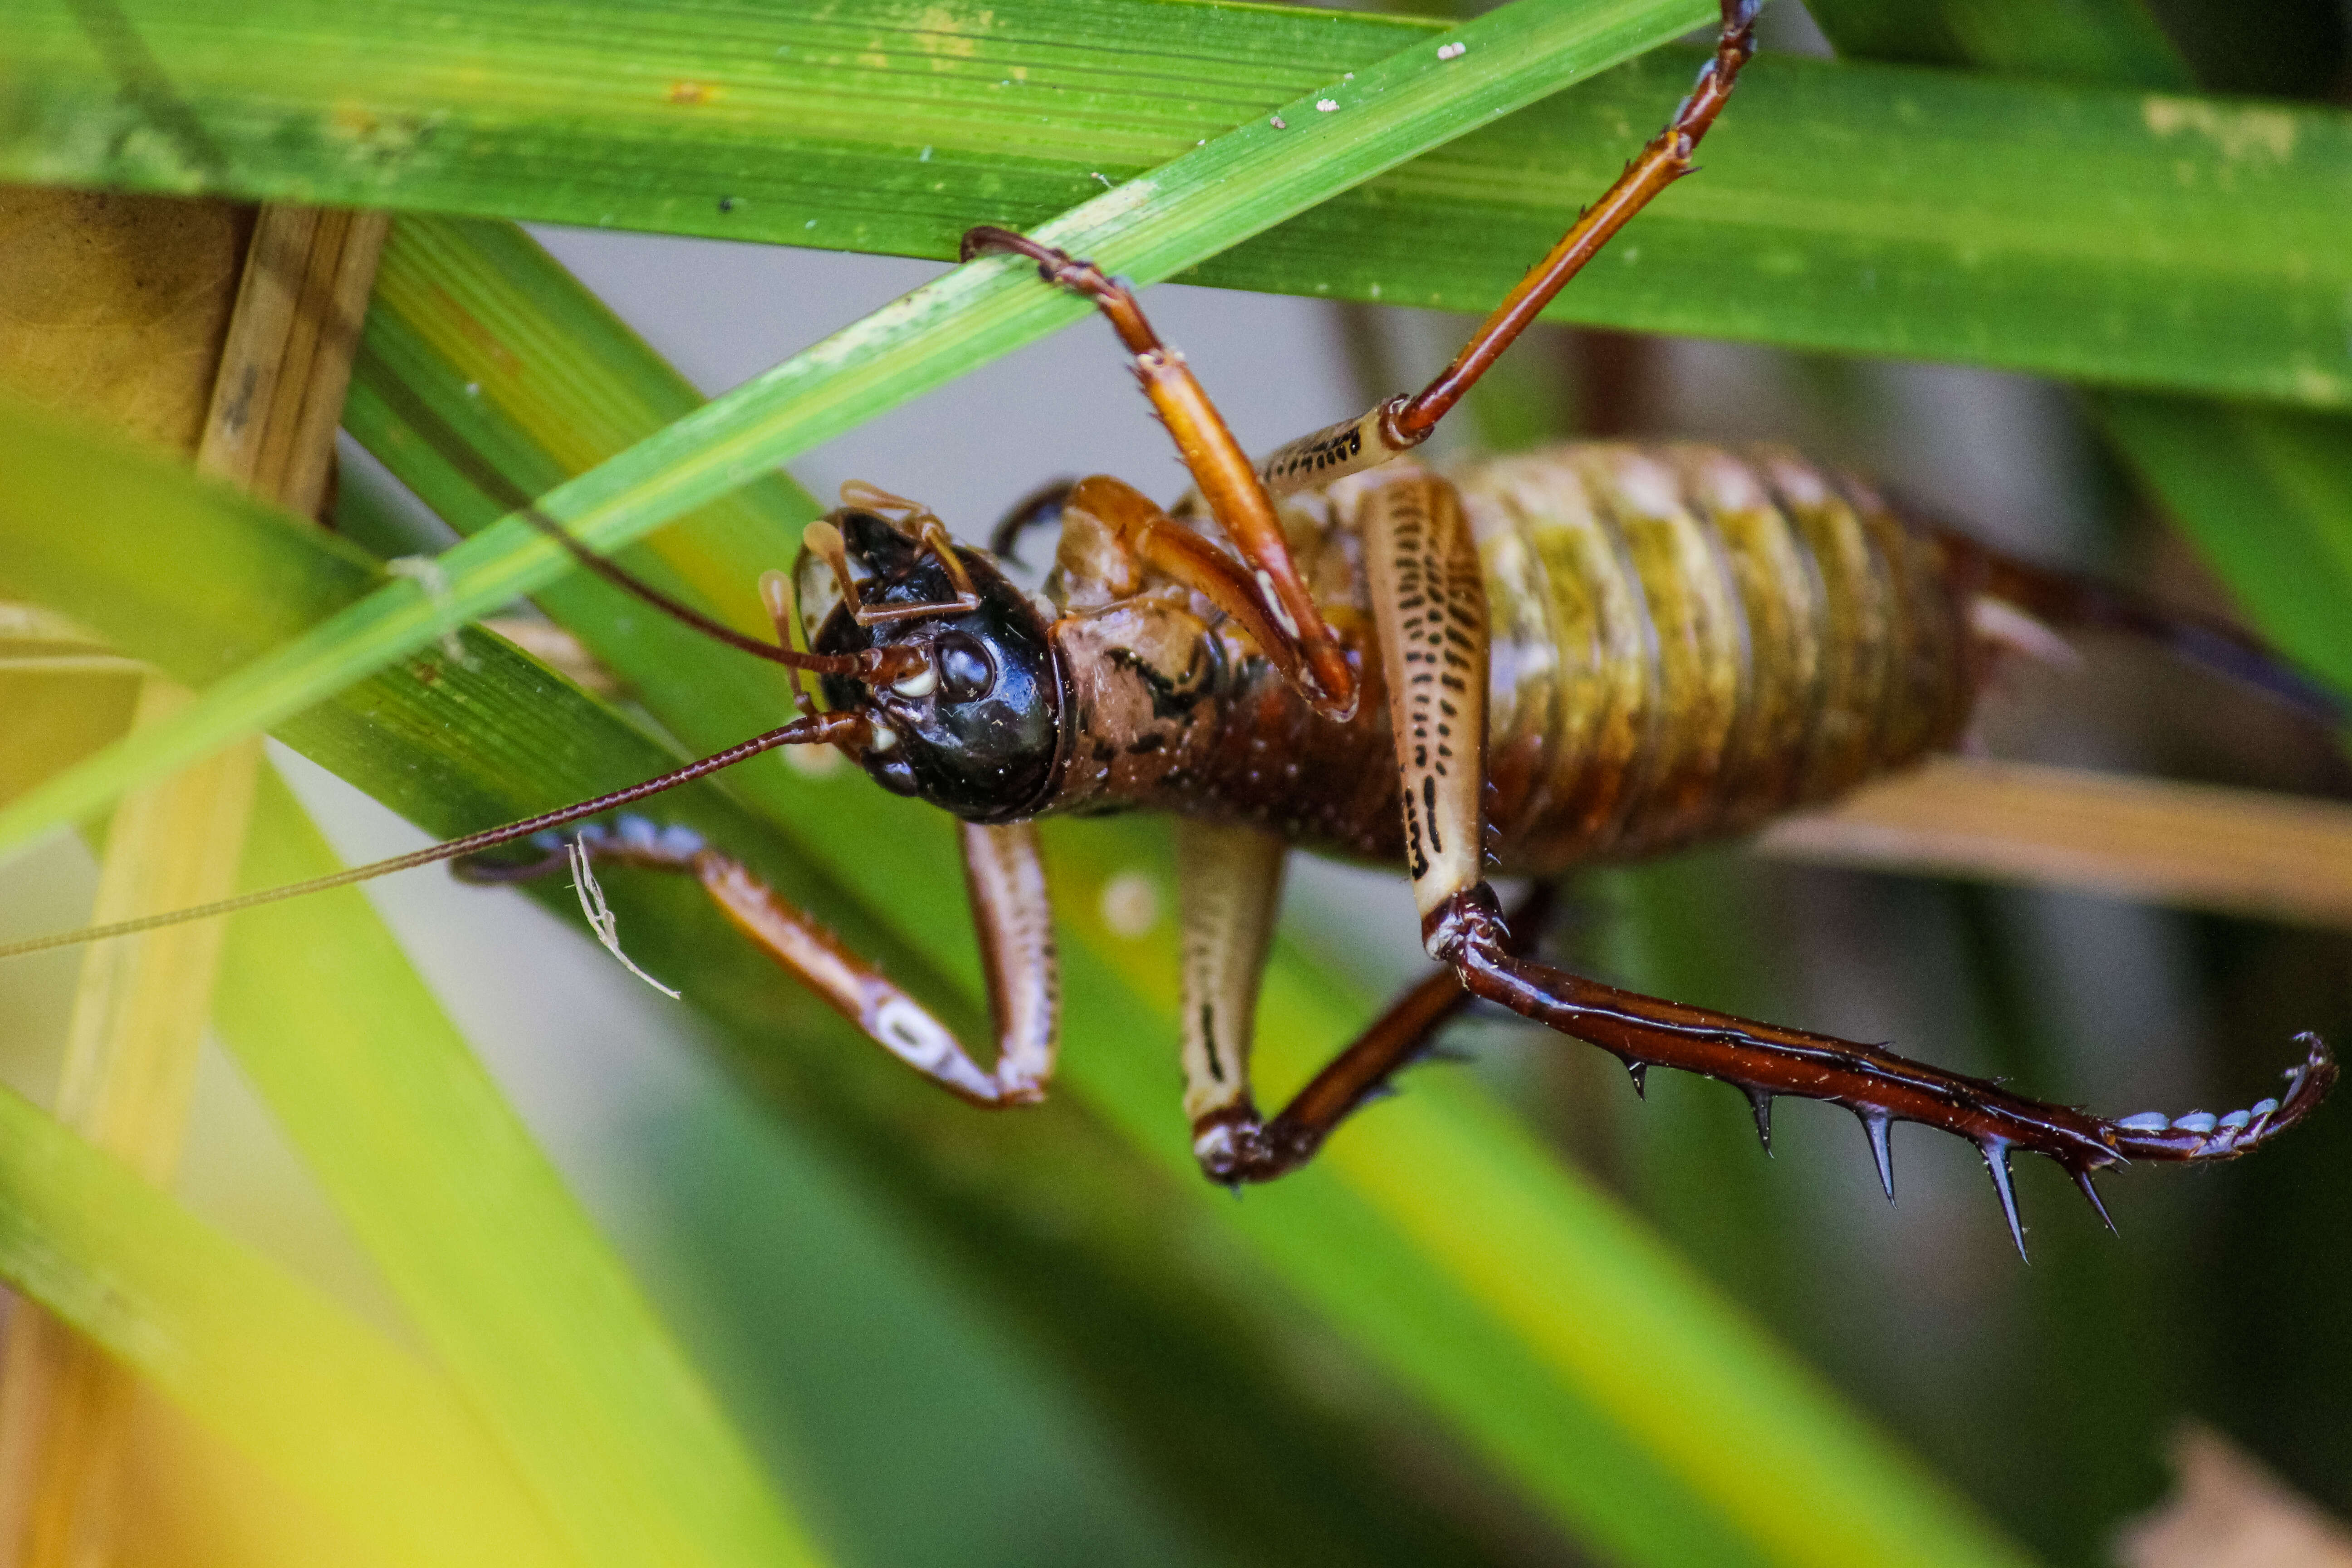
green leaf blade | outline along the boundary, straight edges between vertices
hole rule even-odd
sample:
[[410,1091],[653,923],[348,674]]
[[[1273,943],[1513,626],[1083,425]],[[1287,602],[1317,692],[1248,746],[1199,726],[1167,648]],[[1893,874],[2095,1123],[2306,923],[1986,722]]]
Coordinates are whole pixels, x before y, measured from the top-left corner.
[[0,1277],[94,1342],[361,1542],[381,1543],[388,1561],[551,1565],[572,1562],[513,1469],[445,1378],[279,1269],[216,1233],[10,1090],[0,1090]]
[[[218,153],[216,167],[145,163],[160,134],[51,0],[29,15],[6,83],[28,107],[14,135],[0,124],[0,172],[19,177],[286,196],[950,258],[973,222],[1028,227],[1243,124],[1322,135],[1365,108],[1347,95],[1402,43],[1435,35],[1428,20],[1115,0],[907,7],[893,0],[847,0],[821,13],[722,14],[681,1],[533,0],[492,14],[426,5],[322,14],[316,0],[268,0],[285,34],[262,49],[253,24],[143,1],[129,10]],[[2179,63],[2141,75],[2159,94],[1766,56],[1753,65],[1705,153],[1705,174],[1673,190],[1550,311],[1554,319],[1843,352],[1966,361],[2104,384],[2352,406],[2343,301],[2352,279],[2351,120],[2339,110],[2188,94]],[[1484,311],[1605,185],[1685,89],[1698,53],[1675,48],[1412,161],[1184,274],[1223,286]],[[2078,75],[2150,56],[2144,15],[2110,41],[2032,17],[2002,47],[2051,50]],[[512,76],[485,77],[479,58],[513,62]],[[1334,110],[1301,117],[1332,83]]]
[[[1452,34],[1472,50],[1456,69],[1412,49],[1357,75],[1358,112],[1316,127],[1312,103],[1290,106],[1298,132],[1248,125],[1045,226],[1037,234],[1147,279],[1164,276],[1387,166],[1685,27],[1706,12],[1687,0],[1612,0],[1595,5],[1519,0]],[[807,447],[1087,312],[1085,303],[1038,284],[1033,267],[1001,258],[975,263],[913,292],[541,498],[541,510],[597,551],[611,552],[684,511],[719,497]],[[278,722],[465,622],[550,582],[569,566],[560,549],[518,517],[471,537],[441,558],[446,591],[430,594],[411,582],[384,588],[215,685],[178,721],[142,731],[0,810],[0,851],[75,817],[237,735]]]
[[[656,1561],[811,1565],[822,1560],[778,1503],[692,1371],[358,890],[341,890],[241,915],[224,957],[215,1012],[226,1038],[434,1349],[530,1482],[582,1560],[621,1564]],[[246,872],[250,886],[278,887],[336,870],[341,864],[274,777],[263,781]]]

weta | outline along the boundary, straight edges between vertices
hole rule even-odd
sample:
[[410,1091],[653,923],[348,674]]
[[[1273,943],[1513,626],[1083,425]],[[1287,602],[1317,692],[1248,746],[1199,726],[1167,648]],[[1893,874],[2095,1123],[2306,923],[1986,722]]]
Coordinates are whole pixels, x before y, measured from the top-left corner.
[[[983,551],[960,544],[927,508],[866,485],[845,486],[843,508],[808,528],[797,566],[762,579],[775,643],[715,625],[557,533],[588,568],[742,650],[793,669],[803,711],[793,722],[633,788],[309,884],[54,941],[112,934],[446,859],[472,879],[509,881],[600,861],[693,875],[739,929],[895,1057],[967,1101],[993,1108],[1037,1101],[1051,1080],[1059,1035],[1052,918],[1034,823],[1050,816],[1149,809],[1175,816],[1181,896],[1183,1105],[1202,1173],[1232,1185],[1273,1179],[1304,1162],[1473,998],[1502,1006],[1619,1057],[1639,1088],[1654,1065],[1717,1077],[1748,1094],[1766,1145],[1775,1096],[1829,1100],[1856,1113],[1890,1199],[1889,1125],[1908,1120],[1961,1135],[1980,1150],[2021,1253],[2008,1156],[2019,1148],[2059,1162],[2105,1219],[2092,1173],[2127,1160],[2212,1161],[2244,1154],[2305,1117],[2328,1091],[2336,1068],[2315,1036],[2282,1096],[2226,1115],[2096,1117],[1854,1043],[1643,996],[1590,981],[1530,956],[1537,910],[1505,916],[1487,875],[1537,878],[1739,832],[1917,760],[1959,737],[1999,647],[2018,627],[2122,626],[2334,719],[2340,706],[2247,638],[1997,554],[1892,506],[1867,485],[1784,453],[1580,444],[1442,473],[1410,456],[1482,373],[1639,207],[1684,172],[1751,53],[1758,0],[1725,0],[1719,46],[1668,124],[1426,388],[1251,463],[1179,354],[1159,340],[1128,287],[1085,262],[1003,229],[971,230],[964,257],[1013,253],[1100,307],[1196,483],[1172,511],[1106,475],[1050,488],[1014,510]],[[992,1064],[716,845],[637,817],[587,821],[776,746],[832,744],[884,786],[955,815],[997,1036]],[[1252,1018],[1286,853],[1293,846],[1401,867],[1412,879],[1427,952],[1440,964],[1271,1118],[1250,1088]],[[998,565],[1028,529],[1059,525],[1044,597],[1017,587]],[[521,839],[539,852],[521,863],[482,854]]]

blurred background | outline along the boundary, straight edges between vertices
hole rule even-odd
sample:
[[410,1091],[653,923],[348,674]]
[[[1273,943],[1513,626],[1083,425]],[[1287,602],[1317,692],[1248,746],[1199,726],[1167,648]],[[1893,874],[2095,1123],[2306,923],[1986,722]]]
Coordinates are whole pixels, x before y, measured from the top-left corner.
[[[2107,1236],[2055,1169],[2033,1160],[2018,1171],[2033,1263],[2019,1264],[1975,1151],[1912,1128],[1897,1132],[1892,1210],[1845,1112],[1784,1100],[1769,1161],[1738,1093],[1665,1073],[1637,1100],[1612,1059],[1510,1022],[1478,1017],[1457,1031],[1475,1073],[1824,1377],[2027,1545],[2060,1563],[2114,1562],[2116,1531],[2165,1491],[2165,1442],[2187,1420],[2218,1427],[2324,1507],[2351,1512],[2352,1118],[2337,1106],[2259,1158],[2207,1171],[2122,1171],[2104,1183],[2121,1236]],[[580,928],[509,892],[464,889],[432,871],[376,884],[369,893],[773,1468],[793,1479],[845,1562],[961,1564],[1228,1562],[1236,1546],[1168,1491],[1049,1342],[969,1291],[862,1169],[764,1110],[698,1041],[696,1016],[629,978]],[[2352,935],[2159,910],[2085,895],[1798,867],[1733,847],[1570,879],[1555,950],[1610,982],[1859,1038],[2106,1113],[2242,1105],[2271,1091],[2301,1029],[2352,1041]],[[1994,374],[1545,327],[1481,393],[1448,458],[1568,437],[1785,443],[1870,474],[1991,542],[2225,613],[2228,601],[2110,456],[2063,388]],[[1186,482],[1104,329],[1088,321],[869,424],[793,466],[820,499],[853,477],[924,500],[973,541],[1016,499],[1057,476],[1112,472],[1171,500]],[[2078,669],[2021,669],[1986,701],[1972,744],[1989,754],[2347,798],[2352,773],[2327,738],[2253,698],[2136,648],[2085,645]],[[708,395],[722,392],[944,270],[937,263],[545,227],[536,237]],[[1145,298],[1162,336],[1183,348],[1246,447],[1262,450],[1428,376],[1469,327],[1453,316],[1164,286]],[[208,1050],[180,1194],[204,1215],[300,1268],[396,1334],[401,1314],[224,1056]],[[1330,1347],[1301,1335],[1293,1377],[1318,1376],[1453,1526],[1465,1561],[1575,1562],[1577,1552]],[[1409,892],[1398,876],[1297,860],[1284,917],[1296,944],[1377,990],[1423,973]],[[2345,13],[2311,5],[2239,19],[2184,7],[2173,20],[2226,87],[2345,99]],[[64,953],[0,968],[1,1074],[36,1100],[50,1093],[76,962]],[[352,861],[414,847],[424,837],[321,771],[280,750],[273,755]],[[15,871],[0,939],[72,923],[96,873],[80,848],[58,845]],[[439,528],[348,439],[342,482],[408,514],[424,546]],[[1769,47],[1822,48],[1794,0],[1779,0]],[[1349,1136],[1378,1138],[1378,1108]]]

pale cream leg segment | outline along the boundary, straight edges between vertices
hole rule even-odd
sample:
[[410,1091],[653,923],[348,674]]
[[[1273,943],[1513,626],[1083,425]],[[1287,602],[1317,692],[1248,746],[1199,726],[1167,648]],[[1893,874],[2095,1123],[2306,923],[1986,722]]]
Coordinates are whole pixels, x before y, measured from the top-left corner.
[[1186,1084],[1184,1109],[1199,1141],[1228,1136],[1229,1113],[1243,1111],[1255,1119],[1247,1067],[1259,986],[1277,910],[1286,848],[1281,838],[1254,828],[1215,826],[1180,817],[1175,828],[1182,937],[1181,997],[1182,1063]]
[[[702,846],[691,832],[680,842],[600,837],[587,854],[642,868],[692,872],[739,930],[874,1041],[916,1071],[971,1103],[992,1108],[1042,1100],[1055,1066],[1058,1030],[1058,982],[1048,897],[1033,825],[961,826],[961,840],[974,921],[979,935],[996,1040],[995,1061],[984,1069],[945,1023],[798,908],[785,901],[740,861]],[[519,881],[560,863],[559,859],[499,879]]]

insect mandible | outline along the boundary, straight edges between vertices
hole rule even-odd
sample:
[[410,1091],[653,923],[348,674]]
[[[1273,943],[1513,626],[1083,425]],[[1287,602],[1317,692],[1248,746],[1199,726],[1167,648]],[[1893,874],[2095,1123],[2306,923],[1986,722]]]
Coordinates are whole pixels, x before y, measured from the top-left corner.
[[[1203,1173],[1236,1186],[1295,1169],[1475,997],[1614,1053],[1634,1077],[1663,1065],[1724,1079],[1748,1093],[1766,1140],[1775,1096],[1829,1100],[1855,1112],[1889,1197],[1891,1123],[1938,1126],[1979,1147],[2021,1252],[2008,1156],[2017,1148],[2057,1160],[2105,1218],[2092,1173],[2126,1160],[2212,1161],[2246,1153],[2309,1113],[2336,1071],[2315,1036],[2282,1095],[2225,1116],[2100,1118],[1854,1043],[1643,996],[1588,980],[1529,956],[1540,910],[1504,914],[1486,879],[1634,857],[1743,830],[1918,759],[1958,738],[2007,626],[2111,625],[2147,635],[2326,715],[2335,704],[2248,639],[2006,558],[1899,512],[1864,484],[1780,453],[1578,445],[1440,474],[1409,454],[1623,223],[1685,172],[1751,54],[1758,0],[1725,0],[1718,47],[1665,128],[1498,307],[1435,382],[1252,463],[1126,286],[1082,260],[1000,228],[971,230],[963,254],[1014,253],[1101,309],[1194,479],[1172,511],[1107,475],[1056,487],[1014,510],[984,552],[961,545],[928,509],[870,486],[845,486],[842,508],[808,529],[796,567],[761,581],[778,640],[746,637],[664,597],[542,521],[590,569],[743,651],[817,678],[795,721],[632,788],[302,886],[57,940],[114,934],[445,859],[476,880],[515,880],[600,861],[692,875],[746,936],[900,1060],[974,1105],[1024,1105],[1045,1094],[1059,1043],[1054,936],[1034,821],[1047,816],[1143,808],[1174,815],[1181,908],[1184,1110]],[[832,744],[884,786],[954,814],[998,1038],[987,1067],[934,1016],[712,843],[638,817],[591,820],[768,749]],[[1428,953],[1440,963],[1270,1118],[1250,1090],[1252,1018],[1286,854],[1295,846],[1401,866],[1411,878]],[[1055,523],[1060,533],[1044,599],[1018,588],[997,565],[1023,530]],[[523,863],[475,858],[521,839],[541,852]]]

